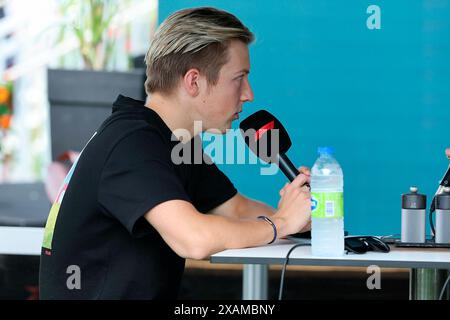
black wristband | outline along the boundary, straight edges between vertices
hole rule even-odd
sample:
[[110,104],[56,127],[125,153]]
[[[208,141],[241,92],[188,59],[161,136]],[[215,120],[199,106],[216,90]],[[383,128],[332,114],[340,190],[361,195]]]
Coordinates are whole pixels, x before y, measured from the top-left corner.
[[277,230],[276,226],[271,219],[266,216],[258,216],[258,219],[261,219],[267,222],[271,225],[273,229],[274,235],[273,239],[267,244],[269,244],[273,243],[277,238]]

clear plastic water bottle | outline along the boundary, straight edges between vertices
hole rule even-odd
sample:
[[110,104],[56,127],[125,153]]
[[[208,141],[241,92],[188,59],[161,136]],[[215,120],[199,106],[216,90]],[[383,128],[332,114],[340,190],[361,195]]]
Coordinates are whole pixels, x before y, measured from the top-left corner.
[[343,173],[339,164],[333,156],[334,150],[329,147],[318,147],[319,158],[315,162],[311,170],[311,192],[312,214],[312,237],[311,241],[312,249],[312,254],[318,256],[339,256],[344,254],[344,215],[343,192]]

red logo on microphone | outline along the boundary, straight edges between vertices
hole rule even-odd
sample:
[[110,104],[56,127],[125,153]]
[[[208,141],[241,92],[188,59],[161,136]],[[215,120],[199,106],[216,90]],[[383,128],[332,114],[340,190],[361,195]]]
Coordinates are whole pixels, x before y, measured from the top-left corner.
[[255,135],[255,141],[259,140],[264,133],[269,130],[274,129],[275,124],[273,119],[272,121],[266,124],[259,129],[258,130]]

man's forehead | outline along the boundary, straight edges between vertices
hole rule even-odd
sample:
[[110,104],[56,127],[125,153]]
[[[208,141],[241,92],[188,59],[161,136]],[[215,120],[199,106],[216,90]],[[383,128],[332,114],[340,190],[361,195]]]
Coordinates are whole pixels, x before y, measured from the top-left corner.
[[227,64],[231,69],[230,71],[234,73],[241,72],[249,73],[250,69],[249,53],[247,45],[241,42],[235,41],[237,42],[232,43],[228,49],[228,53],[229,57]]

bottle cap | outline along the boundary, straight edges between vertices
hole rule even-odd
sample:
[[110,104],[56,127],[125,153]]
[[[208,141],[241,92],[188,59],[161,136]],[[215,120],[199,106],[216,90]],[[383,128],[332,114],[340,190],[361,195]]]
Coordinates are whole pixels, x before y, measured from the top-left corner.
[[334,154],[334,148],[330,147],[318,147],[318,151],[319,155],[327,154],[330,155]]
[[426,195],[420,194],[419,195],[417,186],[412,186],[411,185],[410,190],[411,193],[405,194],[402,195],[402,209],[415,209],[419,210],[426,209]]

